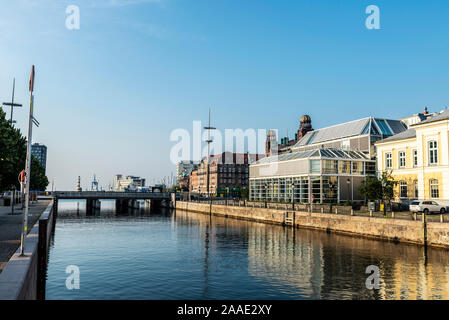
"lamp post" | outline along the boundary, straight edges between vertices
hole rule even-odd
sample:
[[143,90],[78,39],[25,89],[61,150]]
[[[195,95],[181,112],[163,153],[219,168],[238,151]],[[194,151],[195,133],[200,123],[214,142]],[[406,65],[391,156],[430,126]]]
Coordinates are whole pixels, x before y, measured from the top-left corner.
[[348,197],[348,203],[350,200],[350,183],[351,183],[349,178],[347,179],[347,183]]
[[[331,183],[329,186],[330,190],[330,191],[332,195],[333,196],[335,189],[335,185]],[[332,213],[333,203],[331,200],[330,205],[330,213]]]
[[210,176],[210,144],[212,141],[210,137],[210,132],[211,130],[215,130],[216,128],[210,126],[210,109],[209,107],[208,126],[204,127],[205,130],[208,130],[208,140],[206,140],[208,148],[207,149],[207,197],[209,201],[210,207],[210,215],[211,213],[211,207],[210,188],[210,184],[209,180]]
[[264,196],[265,208],[267,208],[267,184],[264,184]]

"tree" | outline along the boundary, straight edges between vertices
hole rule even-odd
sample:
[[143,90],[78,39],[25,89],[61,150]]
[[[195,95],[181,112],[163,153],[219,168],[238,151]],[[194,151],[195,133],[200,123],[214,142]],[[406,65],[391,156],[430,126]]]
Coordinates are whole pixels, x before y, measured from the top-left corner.
[[[26,154],[26,139],[21,134],[19,129],[13,127],[10,122],[6,119],[6,113],[0,108],[0,190],[8,190],[14,185],[16,189],[20,189],[20,185],[18,179],[19,173],[25,168]],[[45,190],[48,184],[48,180],[44,173],[44,169],[36,159],[32,156],[31,167],[31,173],[30,190]]]
[[391,201],[394,197],[394,188],[397,183],[392,177],[391,172],[383,171],[379,177],[375,176],[367,176],[364,181],[359,188],[359,192],[364,196],[366,200],[372,200],[370,201],[379,200],[384,204],[384,212],[386,211],[385,206],[386,202],[391,203]]
[[240,193],[241,199],[248,200],[249,198],[249,188],[247,187],[243,187],[240,189]]
[[371,201],[382,199],[382,184],[381,180],[374,176],[367,176],[361,185],[360,184],[359,191],[361,195],[363,195],[366,200]]

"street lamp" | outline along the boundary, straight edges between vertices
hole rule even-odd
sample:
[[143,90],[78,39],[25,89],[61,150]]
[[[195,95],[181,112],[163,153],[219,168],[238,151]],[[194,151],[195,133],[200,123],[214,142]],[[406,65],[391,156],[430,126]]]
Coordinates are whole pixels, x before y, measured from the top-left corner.
[[[331,183],[329,184],[330,192],[331,196],[332,194],[332,199],[333,199],[335,189],[335,185]],[[333,201],[333,200],[331,200],[330,205],[330,213],[332,213]]]
[[291,185],[292,189],[292,210],[295,211],[295,206],[294,197],[295,185],[293,181]]
[[264,194],[265,208],[267,208],[267,184],[264,184]]
[[350,183],[351,183],[349,178],[347,179],[347,183],[348,197],[348,203],[350,200]]

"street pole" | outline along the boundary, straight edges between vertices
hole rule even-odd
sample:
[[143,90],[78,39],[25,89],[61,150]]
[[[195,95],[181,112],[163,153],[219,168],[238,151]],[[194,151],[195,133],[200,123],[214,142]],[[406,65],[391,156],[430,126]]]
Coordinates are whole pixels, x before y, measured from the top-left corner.
[[295,190],[294,189],[295,185],[296,184],[292,183],[292,211],[295,211],[294,196],[294,192]]
[[210,185],[209,179],[210,175],[210,169],[209,171],[210,160],[210,144],[212,141],[210,137],[210,130],[215,130],[216,128],[210,126],[210,107],[209,109],[208,122],[208,126],[203,128],[207,130],[208,130],[208,135],[207,146],[207,197],[209,201],[210,208],[209,212],[211,215],[211,206],[210,189],[209,191]]
[[10,118],[11,125],[13,126],[14,123],[13,118],[13,113],[14,107],[22,107],[22,104],[20,104],[14,103],[15,91],[15,79],[14,77],[13,82],[12,99],[10,103],[3,103],[4,106],[9,106],[11,107]]
[[24,243],[28,228],[28,223],[29,201],[30,179],[31,154],[32,134],[33,117],[34,101],[33,91],[34,87],[34,75],[35,73],[33,64],[31,71],[29,87],[30,95],[30,104],[29,119],[28,130],[27,147],[27,151],[25,171],[25,207],[23,221],[23,225],[21,239],[21,256],[25,255],[24,247]]

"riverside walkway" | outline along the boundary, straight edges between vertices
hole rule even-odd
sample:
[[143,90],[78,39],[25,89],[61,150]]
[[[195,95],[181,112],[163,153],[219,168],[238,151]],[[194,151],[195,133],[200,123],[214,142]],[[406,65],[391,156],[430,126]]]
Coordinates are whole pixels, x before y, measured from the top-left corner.
[[[0,274],[11,257],[20,245],[20,239],[23,221],[23,211],[20,203],[14,207],[14,215],[11,215],[11,206],[0,206]],[[50,202],[49,200],[42,200],[35,202],[30,202],[28,222],[28,230],[32,230],[31,229]]]

